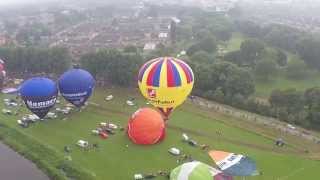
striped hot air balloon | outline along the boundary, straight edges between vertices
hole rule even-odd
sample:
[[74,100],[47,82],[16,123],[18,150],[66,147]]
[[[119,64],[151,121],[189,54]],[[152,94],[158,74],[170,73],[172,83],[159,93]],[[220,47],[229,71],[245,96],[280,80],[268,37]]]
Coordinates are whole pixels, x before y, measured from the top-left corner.
[[184,61],[171,57],[161,57],[149,61],[142,66],[139,72],[138,79],[138,84],[141,92],[144,97],[148,99],[149,102],[160,110],[167,119],[172,110],[183,103],[192,90],[194,82],[194,75],[191,68]]

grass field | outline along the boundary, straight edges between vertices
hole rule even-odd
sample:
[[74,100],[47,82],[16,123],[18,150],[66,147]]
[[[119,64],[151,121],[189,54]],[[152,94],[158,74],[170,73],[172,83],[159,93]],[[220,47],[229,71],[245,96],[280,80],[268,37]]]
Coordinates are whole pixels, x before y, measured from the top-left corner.
[[[268,98],[272,91],[276,89],[281,89],[281,90],[285,89],[294,88],[302,91],[308,88],[314,87],[316,86],[320,86],[320,73],[318,72],[310,72],[308,76],[305,78],[300,80],[296,80],[290,79],[286,77],[284,72],[283,72],[276,74],[271,80],[267,81],[256,80],[255,83],[256,91],[255,96],[261,98]],[[233,33],[232,38],[228,41],[226,45],[226,49],[228,52],[233,51],[241,49],[240,48],[241,43],[245,40],[246,37],[239,33]],[[295,58],[295,55],[289,52],[286,52],[289,61],[294,58]]]
[[[168,154],[167,150],[172,147],[177,147],[187,154],[191,154],[193,158],[207,163],[213,165],[206,152],[194,147],[184,144],[181,140],[181,133],[186,132],[190,136],[201,144],[209,144],[212,149],[222,150],[245,154],[250,156],[256,160],[259,168],[263,173],[263,175],[254,177],[245,178],[251,180],[289,180],[314,179],[320,176],[318,169],[320,166],[320,161],[313,160],[306,154],[302,152],[303,148],[309,148],[315,151],[320,148],[319,146],[310,144],[298,138],[282,134],[289,144],[283,148],[276,148],[273,144],[273,139],[280,135],[273,130],[246,123],[240,119],[234,119],[225,115],[214,113],[196,106],[188,102],[173,113],[168,125],[167,137],[162,143],[151,146],[141,146],[135,145],[129,141],[125,133],[120,131],[105,141],[96,136],[91,135],[91,130],[96,128],[99,122],[108,121],[125,127],[129,117],[138,107],[129,107],[124,104],[125,100],[130,97],[136,97],[139,107],[145,106],[145,102],[136,90],[116,89],[107,90],[97,89],[94,95],[90,100],[91,104],[86,109],[81,112],[75,112],[67,116],[67,119],[60,118],[43,122],[39,122],[26,129],[23,129],[17,126],[16,121],[18,117],[0,114],[1,122],[31,136],[62,153],[64,145],[70,145],[73,149],[71,156],[73,162],[89,171],[95,175],[97,180],[124,180],[133,179],[134,173],[141,173],[156,172],[159,170],[169,170],[179,165],[176,161],[178,159]],[[87,140],[92,143],[99,143],[100,148],[89,152],[80,150],[74,144],[80,139]],[[113,101],[107,102],[103,98],[112,93],[115,97]],[[222,131],[222,136],[217,135],[216,131]]]
[[228,52],[233,51],[239,50],[241,45],[241,44],[245,39],[242,34],[238,33],[234,33],[233,32],[232,37],[227,43],[226,49]]
[[303,91],[306,89],[313,87],[319,87],[320,85],[320,73],[318,72],[311,72],[306,78],[299,80],[295,80],[287,78],[284,74],[285,73],[280,73],[271,79],[272,80],[266,81],[256,80],[255,86],[256,90],[255,96],[259,97],[266,98],[271,94],[272,90],[276,89],[280,89],[282,90],[292,88]]

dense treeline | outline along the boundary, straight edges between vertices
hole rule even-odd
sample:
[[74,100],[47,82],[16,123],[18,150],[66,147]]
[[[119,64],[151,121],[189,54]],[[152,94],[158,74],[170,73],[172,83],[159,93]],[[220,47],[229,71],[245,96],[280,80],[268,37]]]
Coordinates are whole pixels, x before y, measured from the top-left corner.
[[298,91],[294,89],[282,90],[274,90],[271,95],[269,99],[271,106],[271,111],[272,115],[283,120],[306,127],[310,128],[319,129],[320,127],[320,100],[320,88],[311,88],[303,92]]
[[13,48],[7,47],[9,48],[0,48],[0,58],[4,60],[6,64],[6,68],[8,73],[26,74],[47,73],[59,74],[63,72],[70,67],[71,59],[67,50],[63,48],[45,48],[41,49],[37,48]]
[[274,47],[277,47],[291,52],[298,55],[310,68],[315,68],[320,71],[320,63],[319,59],[320,53],[319,48],[320,50],[320,36],[316,34],[309,34],[300,31],[294,28],[283,25],[277,25],[273,24],[265,26],[261,26],[253,22],[249,21],[239,21],[235,23],[235,27],[241,32],[246,35],[250,37],[259,39],[265,42]]
[[113,49],[108,50],[101,50],[95,53],[90,53],[82,56],[80,60],[82,67],[90,71],[96,79],[100,79],[105,82],[108,82],[115,85],[122,86],[128,86],[132,85],[136,83],[135,81],[137,76],[138,71],[143,62],[143,57],[138,53],[128,53]]
[[194,71],[196,79],[195,84],[194,94],[198,95],[224,103],[231,103],[245,100],[248,96],[254,93],[254,89],[253,78],[247,69],[239,67],[231,63],[219,61],[210,64],[206,63],[192,62],[189,63],[192,67]]

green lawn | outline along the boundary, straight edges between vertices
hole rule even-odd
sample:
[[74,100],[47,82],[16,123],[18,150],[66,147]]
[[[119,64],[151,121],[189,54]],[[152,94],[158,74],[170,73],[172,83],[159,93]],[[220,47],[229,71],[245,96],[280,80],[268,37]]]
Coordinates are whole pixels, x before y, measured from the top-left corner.
[[239,50],[241,45],[241,44],[245,39],[242,34],[238,33],[234,33],[233,32],[232,37],[227,43],[226,49],[228,52],[233,51]]
[[267,98],[274,89],[280,89],[282,90],[292,88],[303,91],[304,90],[313,87],[320,86],[320,73],[318,72],[314,72],[309,74],[306,78],[299,80],[295,80],[289,79],[283,74],[285,73],[280,73],[271,79],[272,80],[266,81],[256,80],[255,86],[256,90],[255,96],[265,98]]
[[[1,121],[6,124],[34,137],[43,143],[63,153],[63,147],[70,144],[73,148],[71,155],[74,162],[95,174],[97,180],[126,180],[131,179],[135,173],[140,173],[155,172],[159,170],[169,170],[179,165],[176,158],[168,154],[167,150],[172,147],[180,148],[184,153],[191,154],[193,158],[207,163],[213,165],[206,152],[183,143],[181,140],[181,134],[186,131],[190,136],[201,144],[205,143],[210,145],[212,149],[229,151],[246,154],[254,158],[257,162],[259,168],[263,173],[263,175],[246,179],[259,180],[288,179],[292,180],[309,179],[314,179],[320,176],[318,169],[320,162],[305,158],[305,154],[295,153],[297,150],[292,144],[280,150],[273,145],[273,140],[265,136],[258,131],[248,128],[254,126],[246,126],[242,121],[201,109],[193,105],[189,102],[176,110],[173,114],[169,122],[169,126],[166,139],[162,143],[151,146],[141,146],[135,145],[129,141],[125,133],[120,131],[106,140],[103,140],[90,134],[91,130],[96,128],[98,123],[104,121],[112,122],[125,127],[129,117],[138,107],[129,107],[123,104],[128,97],[136,97],[139,106],[145,106],[145,102],[135,90],[114,89],[106,91],[98,88],[90,101],[101,105],[100,106],[90,105],[81,112],[75,112],[67,117],[67,120],[57,119],[44,122],[39,122],[26,129],[23,129],[17,126],[16,121],[18,117],[12,116],[0,115]],[[87,140],[92,143],[98,142],[101,148],[96,151],[83,152],[74,145],[79,139]],[[115,96],[114,100],[107,102],[103,100],[109,93]],[[215,131],[222,131],[222,136],[217,136]],[[243,126],[243,128],[236,127],[237,122]]]

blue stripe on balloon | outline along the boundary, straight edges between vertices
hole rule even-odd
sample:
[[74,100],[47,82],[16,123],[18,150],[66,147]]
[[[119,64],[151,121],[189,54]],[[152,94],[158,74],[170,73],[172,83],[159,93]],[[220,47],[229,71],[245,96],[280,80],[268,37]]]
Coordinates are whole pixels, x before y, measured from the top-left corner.
[[161,60],[161,61],[158,65],[154,74],[153,79],[153,86],[158,87],[160,86],[160,79],[161,71],[164,60]]

